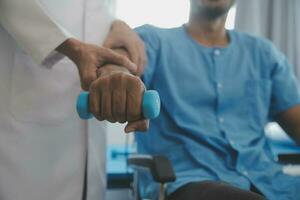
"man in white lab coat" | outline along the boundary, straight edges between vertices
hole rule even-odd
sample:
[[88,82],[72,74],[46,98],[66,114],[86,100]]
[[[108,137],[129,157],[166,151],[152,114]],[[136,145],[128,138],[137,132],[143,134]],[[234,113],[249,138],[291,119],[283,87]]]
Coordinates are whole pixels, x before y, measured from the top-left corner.
[[[110,0],[0,0],[0,200],[99,200],[104,199],[104,193],[106,185],[105,162],[105,123],[92,121],[86,122],[82,121],[77,117],[74,106],[77,95],[80,91],[79,71],[82,87],[87,90],[90,84],[95,78],[95,68],[106,62],[114,62],[134,71],[136,66],[142,66],[144,62],[142,48],[139,40],[123,22],[117,22],[110,29],[113,19],[110,14],[111,4]],[[109,31],[112,33],[108,40],[107,45],[127,48],[132,59],[136,65],[132,64],[128,59],[100,46]],[[114,31],[122,33],[117,35]],[[100,45],[95,46],[89,44]]]

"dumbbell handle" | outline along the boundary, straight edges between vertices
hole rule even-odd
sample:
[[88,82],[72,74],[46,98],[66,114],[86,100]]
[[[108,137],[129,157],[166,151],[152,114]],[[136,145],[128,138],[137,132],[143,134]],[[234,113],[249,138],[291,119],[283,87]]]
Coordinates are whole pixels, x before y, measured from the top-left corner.
[[[146,92],[145,90],[143,97],[142,108],[143,114],[146,119],[153,119],[157,117],[159,115],[160,111],[160,98],[156,90],[148,90]],[[77,99],[77,103],[76,108],[77,108],[77,112],[80,118],[86,120],[90,119],[94,116],[90,113],[89,108],[89,93],[87,92],[81,92],[78,97]]]

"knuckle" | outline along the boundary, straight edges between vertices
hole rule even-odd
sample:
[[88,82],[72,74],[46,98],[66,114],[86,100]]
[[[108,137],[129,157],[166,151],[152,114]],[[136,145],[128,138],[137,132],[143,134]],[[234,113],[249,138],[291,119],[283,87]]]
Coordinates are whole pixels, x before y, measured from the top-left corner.
[[101,86],[106,87],[110,84],[110,78],[108,77],[101,77],[99,80]]
[[88,89],[90,88],[86,86],[88,85],[83,82],[81,82],[81,88],[86,91],[90,90]]
[[133,75],[125,74],[127,73],[122,72],[120,76],[120,84],[123,85],[127,83],[128,79],[129,78]]
[[97,62],[98,57],[96,57],[98,56],[93,53],[92,53],[90,54],[89,55],[89,60],[93,63]]
[[144,87],[142,81],[138,78],[136,76],[132,83],[133,84],[135,89],[137,92],[141,92],[144,91]]
[[130,75],[129,80],[132,84],[139,84],[140,83],[140,79],[136,76],[131,76]]
[[114,86],[119,85],[124,81],[124,73],[122,72],[115,72],[114,74],[110,75],[110,78],[109,78],[114,85]]
[[97,82],[97,81],[93,82],[92,82],[89,88],[90,93],[93,93],[98,92],[98,88],[99,86]]
[[116,79],[119,81],[123,80],[127,77],[126,76],[124,72],[118,71],[120,72],[117,72],[113,75],[115,78]]
[[94,76],[92,74],[88,73],[84,73],[82,76],[82,82],[85,84],[90,85],[90,83],[94,80]]
[[90,79],[86,78],[82,78],[81,81],[81,85],[84,90],[89,90],[90,85],[92,81]]

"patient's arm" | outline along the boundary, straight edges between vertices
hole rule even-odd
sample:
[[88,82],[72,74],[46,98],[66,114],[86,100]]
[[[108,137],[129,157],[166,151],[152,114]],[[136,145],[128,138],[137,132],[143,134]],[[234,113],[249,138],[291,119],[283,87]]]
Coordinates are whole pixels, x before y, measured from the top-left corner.
[[289,135],[295,140],[298,145],[300,145],[300,105],[297,105],[281,113],[276,116],[276,120],[285,131],[288,135]]
[[[123,123],[128,122],[125,128],[125,132],[144,131],[148,129],[149,121],[143,118],[142,109],[142,102],[143,94],[145,90],[145,86],[139,77],[132,75],[129,70],[124,67],[112,64],[107,64],[97,70],[98,79],[91,84],[90,91],[90,96],[89,100],[90,110],[95,117],[99,120],[107,120],[111,122],[118,122]],[[115,49],[116,52],[123,55],[128,56],[127,52],[122,49]]]

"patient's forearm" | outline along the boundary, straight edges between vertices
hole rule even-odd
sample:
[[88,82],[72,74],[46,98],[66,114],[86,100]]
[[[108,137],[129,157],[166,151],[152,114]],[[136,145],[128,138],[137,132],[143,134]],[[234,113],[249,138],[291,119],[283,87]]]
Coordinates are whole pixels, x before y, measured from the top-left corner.
[[281,113],[277,116],[276,120],[279,124],[285,131],[288,135],[289,135],[295,140],[298,145],[300,145],[300,105],[299,105]]

